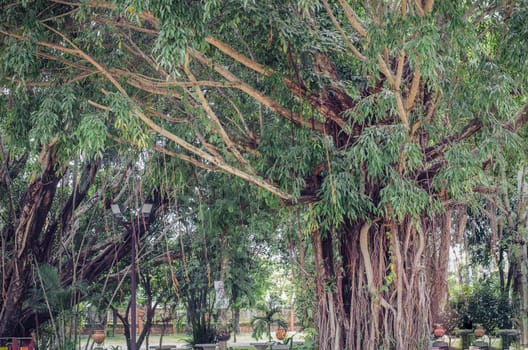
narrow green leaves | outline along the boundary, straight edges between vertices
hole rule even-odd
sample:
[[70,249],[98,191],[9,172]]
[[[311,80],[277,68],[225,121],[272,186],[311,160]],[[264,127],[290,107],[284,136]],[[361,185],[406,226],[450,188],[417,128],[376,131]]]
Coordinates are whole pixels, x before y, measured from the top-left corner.
[[401,125],[396,125],[388,126],[374,126],[365,129],[352,149],[347,154],[347,156],[355,168],[365,168],[368,178],[373,179],[389,176],[390,170],[398,160],[405,138],[405,128]]
[[476,184],[485,184],[486,180],[484,173],[481,158],[476,156],[477,154],[462,146],[452,148],[447,151],[445,156],[447,164],[438,174],[433,181],[433,186],[439,190],[444,188],[451,198],[457,198],[461,199],[472,193]]
[[108,103],[114,115],[114,127],[119,130],[121,137],[126,140],[131,142],[134,145],[140,148],[148,148],[153,142],[152,138],[143,122],[139,118],[134,111],[140,108],[131,101],[131,100],[118,93],[109,93],[106,97]]
[[428,193],[423,189],[417,186],[417,184],[407,179],[394,172],[391,175],[391,180],[388,185],[381,189],[380,194],[380,208],[384,213],[388,217],[396,218],[397,220],[401,220],[407,216],[418,217],[429,210],[428,209],[432,202]]
[[15,85],[21,86],[28,76],[31,76],[37,64],[35,59],[36,47],[36,43],[32,35],[26,35],[23,40],[8,37],[4,38],[5,45],[7,48],[4,52],[0,52],[3,63],[2,64],[2,69],[0,73],[0,78],[11,76],[12,77],[19,80],[18,84],[15,80]]
[[107,137],[107,129],[104,118],[104,115],[98,114],[90,114],[92,113],[83,115],[80,123],[75,133],[75,137],[79,140],[79,147],[82,153],[90,155],[95,154],[98,158],[102,158],[103,152],[105,148]]
[[64,85],[60,87],[56,87],[43,91],[42,97],[39,101],[38,107],[35,111],[31,112],[31,120],[33,125],[30,137],[37,147],[38,146],[49,143],[52,139],[56,137],[62,132],[72,132],[73,127],[77,122],[75,118],[79,108],[75,90],[69,85]]

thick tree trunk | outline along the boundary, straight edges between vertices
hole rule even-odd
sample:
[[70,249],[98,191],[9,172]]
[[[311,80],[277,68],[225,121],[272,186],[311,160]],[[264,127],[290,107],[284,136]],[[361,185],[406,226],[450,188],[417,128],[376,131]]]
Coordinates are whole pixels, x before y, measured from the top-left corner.
[[17,271],[16,275],[12,276],[9,282],[8,289],[7,289],[0,314],[0,335],[4,336],[15,335],[24,335],[19,328],[20,304],[25,287],[28,268],[27,263],[21,263],[17,261],[12,264],[16,265],[15,270]]
[[[40,158],[42,174],[29,184],[19,203],[16,213],[16,221],[4,231],[5,244],[12,247],[12,254],[8,257],[4,256],[2,275],[2,295],[3,303],[0,312],[0,336],[26,336],[40,324],[44,323],[51,317],[49,312],[37,313],[33,310],[21,310],[25,294],[31,287],[39,290],[40,286],[34,286],[31,274],[35,265],[47,263],[55,266],[61,273],[61,282],[65,285],[72,284],[75,268],[73,259],[66,261],[63,266],[54,251],[59,237],[64,240],[73,239],[74,231],[69,229],[75,210],[85,199],[95,179],[98,169],[97,162],[88,162],[84,168],[79,182],[63,205],[61,210],[54,214],[51,210],[58,184],[63,175],[62,169],[59,173],[52,146],[48,146],[42,153]],[[87,246],[86,251],[80,252],[78,261],[82,261],[86,264],[80,269],[76,278],[92,281],[112,266],[114,260],[128,254],[129,239],[125,236],[121,241],[108,243],[103,247],[93,244]],[[145,230],[141,227],[139,234],[141,236]],[[92,260],[85,258],[95,256]]]
[[520,310],[520,320],[521,340],[521,344],[526,350],[528,347],[528,254],[526,245],[522,244],[520,248]]
[[515,275],[516,280],[514,285],[517,290],[519,298],[519,316],[518,323],[521,334],[520,342],[523,349],[528,349],[528,249],[527,243],[528,239],[528,184],[525,180],[528,171],[528,167],[521,167],[518,172],[518,188],[519,196],[517,212],[518,216],[518,224],[514,234],[516,246],[513,252],[514,256],[513,259],[515,263],[517,271]]
[[315,231],[312,235],[314,247],[317,276],[316,290],[317,298],[317,317],[316,322],[319,332],[319,350],[348,349],[353,350],[376,349],[395,349],[400,350],[423,349],[428,347],[430,321],[429,298],[429,281],[426,275],[426,247],[425,226],[407,219],[400,223],[389,223],[379,226],[362,223],[347,225],[341,233],[334,233],[323,234]]
[[22,298],[30,283],[32,249],[38,242],[39,235],[47,223],[47,216],[52,203],[60,176],[56,174],[55,169],[56,164],[51,147],[41,155],[42,175],[32,182],[23,196],[20,203],[19,217],[15,225],[11,258],[6,273],[2,277],[2,282],[5,288],[2,292],[4,301],[0,312],[0,336],[26,335],[29,330],[25,330],[20,319],[21,314]]
[[525,242],[519,239],[522,234],[516,234],[516,244],[510,248],[510,257],[511,287],[514,298],[514,302],[517,307],[518,312],[516,320],[516,328],[518,328],[520,332],[520,343],[523,349],[528,349],[528,254]]
[[130,310],[130,305],[129,305],[125,314],[125,316],[121,315],[116,309],[112,308],[121,322],[123,326],[123,330],[124,336],[126,341],[127,349],[131,349],[131,327],[129,321],[128,315]]
[[[152,296],[147,298],[147,303],[144,304],[147,310],[145,315],[145,319],[142,328],[136,343],[136,349],[140,349],[147,336],[150,334],[153,324],[154,317],[156,313],[156,309],[159,304],[158,300],[154,303],[148,303],[152,301]],[[165,328],[165,324],[160,338],[160,347]]]
[[448,273],[449,251],[451,243],[452,210],[448,208],[441,218],[441,226],[437,229],[433,228],[428,236],[428,247],[429,251],[427,255],[431,257],[429,264],[430,296],[430,302],[431,318],[433,323],[443,323],[445,318],[445,314],[448,310]]
[[[230,258],[227,253],[224,252],[227,247],[226,239],[224,238],[230,234],[226,232],[222,237],[222,244],[224,251],[221,262],[220,271],[220,280],[223,282],[226,276],[227,270],[229,266],[230,262]],[[223,308],[218,310],[218,323],[216,331],[218,332],[229,330],[228,323],[227,308]],[[227,350],[227,340],[218,340],[218,346],[219,350]]]
[[233,333],[236,340],[236,335],[240,334],[240,308],[238,307],[234,307],[233,312],[232,318],[233,322]]

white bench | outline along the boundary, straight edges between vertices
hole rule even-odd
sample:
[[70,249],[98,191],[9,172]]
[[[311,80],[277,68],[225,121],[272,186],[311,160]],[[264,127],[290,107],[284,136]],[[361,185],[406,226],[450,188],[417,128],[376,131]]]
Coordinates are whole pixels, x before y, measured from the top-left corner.
[[275,343],[271,342],[253,342],[249,344],[257,349],[255,350],[266,350],[270,348],[268,347]]

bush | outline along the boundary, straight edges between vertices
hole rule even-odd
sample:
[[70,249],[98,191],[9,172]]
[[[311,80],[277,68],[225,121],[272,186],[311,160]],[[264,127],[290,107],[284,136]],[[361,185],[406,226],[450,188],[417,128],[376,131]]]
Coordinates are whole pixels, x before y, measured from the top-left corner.
[[454,300],[451,304],[451,317],[457,327],[463,329],[471,329],[477,324],[482,324],[488,333],[493,332],[497,329],[508,329],[512,327],[512,316],[513,311],[511,301],[507,293],[501,292],[496,282],[489,278],[481,281],[470,289],[466,294],[462,294],[455,296]]

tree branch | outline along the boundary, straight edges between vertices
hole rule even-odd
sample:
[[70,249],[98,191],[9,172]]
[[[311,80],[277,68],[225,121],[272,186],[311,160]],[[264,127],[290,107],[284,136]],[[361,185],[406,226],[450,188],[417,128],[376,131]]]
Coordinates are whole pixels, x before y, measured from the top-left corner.
[[[189,57],[187,55],[186,60],[184,66],[184,70],[188,77],[192,83],[197,84],[195,87],[195,91],[202,106],[207,115],[211,118],[216,125],[215,129],[226,144],[227,148],[231,153],[240,163],[246,167],[250,166],[249,165],[246,159],[244,159],[236,147],[235,143],[231,139],[223,127],[219,119],[216,114],[212,109],[201,89],[196,79],[192,73],[188,65],[188,61]],[[251,168],[251,172],[254,173],[254,172]]]
[[359,21],[359,20],[353,9],[350,6],[345,0],[339,0],[339,2],[344,11],[345,15],[352,26],[362,37],[367,38],[368,38],[368,35],[366,31]]
[[452,136],[445,138],[434,146],[428,147],[425,151],[425,155],[426,161],[430,161],[436,158],[448,148],[448,146],[454,143],[458,143],[463,140],[468,138],[473,135],[481,129],[482,125],[481,121],[477,119],[472,119],[462,130],[459,134],[453,134]]
[[[216,165],[220,168],[231,174],[242,178],[277,195],[281,198],[287,200],[291,200],[291,196],[282,191],[269,183],[255,176],[246,173],[234,167],[229,165],[194,146],[172,133],[156,124],[141,111],[136,108],[133,111],[143,122],[153,130],[173,141],[185,149],[198,156]],[[83,58],[91,64],[105,77],[112,83],[120,93],[129,98],[128,94],[119,82],[114,78],[112,74],[88,54],[81,50],[73,43],[61,33],[47,25],[43,24],[47,28],[61,37],[75,49],[69,49],[62,47],[57,47],[61,50]],[[18,39],[23,39],[19,35]],[[47,47],[49,43],[44,43]],[[51,45],[54,47],[57,45]],[[10,35],[10,33],[5,34]]]
[[415,4],[417,12],[420,17],[423,17],[425,14],[424,10],[421,3],[421,0],[415,0]]
[[434,0],[425,0],[424,9],[425,14],[427,14],[431,13],[434,4]]
[[401,50],[400,55],[398,59],[395,81],[395,88],[399,90],[401,86],[402,77],[403,75],[403,71],[406,54],[404,50]]
[[364,61],[366,60],[366,57],[362,54],[359,51],[352,43],[337,20],[334,15],[330,6],[327,0],[323,0],[323,4],[333,24],[339,32],[345,43],[349,49],[359,60]]
[[313,130],[323,133],[325,132],[324,124],[320,122],[305,119],[302,115],[297,114],[281,106],[275,101],[243,82],[229,71],[216,64],[215,65],[211,59],[196,51],[192,52],[193,57],[206,66],[213,69],[222,76],[233,84],[237,88],[252,97],[258,102],[261,103],[278,114],[295,123]]
[[[299,116],[284,108],[241,81],[226,69],[214,64],[212,60],[200,53],[195,51],[192,55],[207,66],[214,70],[228,80],[239,84],[238,88],[253,97],[259,102],[286,118],[291,120],[300,125],[325,134],[326,131],[323,123],[312,120],[306,120],[301,116]],[[333,121],[346,133],[351,133],[340,113],[344,110],[351,108],[352,104],[350,103],[344,108],[338,111],[332,109],[332,102],[316,93],[310,93],[303,87],[286,78],[282,78],[282,80],[291,92],[298,97],[309,101],[310,105],[323,116]],[[213,38],[207,38],[208,42],[233,59],[258,73],[268,76],[276,73],[273,70],[265,67],[232,49],[229,45]],[[333,86],[334,93],[343,101],[347,99],[346,94]]]
[[409,94],[408,95],[405,104],[405,111],[409,111],[413,108],[419,89],[421,74],[419,67],[420,66],[417,66],[413,74],[413,78]]

